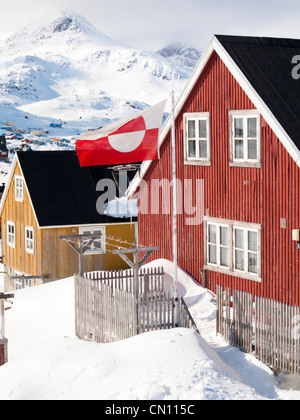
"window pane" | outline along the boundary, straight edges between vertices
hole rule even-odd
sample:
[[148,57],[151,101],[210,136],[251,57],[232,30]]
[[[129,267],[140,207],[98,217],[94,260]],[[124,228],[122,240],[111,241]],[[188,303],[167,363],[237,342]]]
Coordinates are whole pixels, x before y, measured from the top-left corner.
[[191,138],[195,138],[196,136],[196,127],[194,119],[193,121],[189,120],[188,123],[188,137]]
[[257,258],[258,260],[257,254],[253,253],[248,253],[248,271],[249,273],[253,273],[257,274],[258,273],[258,269]]
[[217,244],[215,243],[217,243],[216,239],[217,229],[216,231],[216,226],[214,225],[209,225],[209,237],[208,241],[211,243]]
[[248,140],[248,159],[257,160],[258,156],[257,149],[257,140]]
[[207,136],[207,121],[205,120],[199,120],[199,132],[200,138],[205,138],[206,140]]
[[257,136],[257,119],[255,118],[248,118],[248,134],[248,138],[256,138]]
[[217,249],[216,245],[209,245],[209,262],[215,264],[217,264]]
[[243,118],[235,118],[234,121],[234,137],[237,138],[243,138]]
[[244,249],[244,230],[239,229],[235,229],[235,247],[237,248]]
[[244,144],[243,140],[235,140],[234,155],[235,159],[243,159],[244,157]]
[[188,157],[196,157],[196,141],[194,140],[190,141],[188,143],[189,148],[188,153]]
[[251,251],[257,251],[258,247],[258,236],[257,232],[248,231],[248,250]]
[[207,141],[205,140],[200,140],[199,144],[200,156],[202,158],[206,158],[208,157],[207,148]]
[[[102,249],[101,243],[101,239],[96,240],[98,241],[94,241],[93,245],[95,249]],[[97,235],[101,235],[100,237],[100,239],[102,235],[101,231],[94,231],[96,232],[92,232],[95,233]]]
[[226,267],[230,266],[229,265],[228,252],[228,248],[224,248],[222,246],[220,249],[220,265]]
[[242,251],[237,251],[236,249],[235,254],[235,269],[244,271],[244,252]]
[[228,227],[220,227],[220,244],[223,245],[228,246],[228,237],[229,231]]

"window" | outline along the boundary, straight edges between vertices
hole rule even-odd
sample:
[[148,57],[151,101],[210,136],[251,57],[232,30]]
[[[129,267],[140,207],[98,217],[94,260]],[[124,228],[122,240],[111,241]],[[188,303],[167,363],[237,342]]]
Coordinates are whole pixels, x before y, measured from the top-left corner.
[[230,221],[217,219],[205,218],[206,230],[205,238],[206,240],[206,268],[221,272],[225,272],[236,276],[259,281],[261,276],[260,240],[261,234],[261,227],[258,225],[242,223],[243,222]]
[[225,225],[220,225],[209,223],[208,226],[208,262],[217,266],[229,268],[229,227]]
[[14,279],[14,288],[15,290],[19,290],[24,288],[28,288],[32,287],[32,279],[30,278],[23,278],[27,276],[16,270],[14,270],[14,277],[19,277]]
[[[79,233],[80,235],[87,234],[99,234],[100,238],[94,241],[90,246],[90,250],[85,253],[85,255],[90,255],[102,253],[104,252],[106,248],[105,243],[106,245],[106,241],[105,234],[106,234],[105,230],[105,226],[96,226],[98,227],[93,227],[79,228]],[[88,239],[84,241],[84,245],[86,245],[89,241]]]
[[249,272],[247,273],[258,274],[258,231],[239,227],[234,229],[234,269],[238,271]]
[[23,179],[21,176],[17,176],[16,174],[15,179],[15,200],[21,202],[23,202]]
[[235,164],[235,166],[243,166],[245,163],[249,165],[256,166],[260,163],[260,118],[256,111],[247,111],[247,113],[243,112],[231,112],[231,163]]
[[26,226],[25,229],[25,248],[27,253],[35,254],[34,253],[34,231],[32,227]]
[[210,138],[209,113],[197,113],[195,114],[185,114],[184,117],[185,149],[185,164],[191,164],[208,164],[210,161]]
[[8,246],[13,247],[14,249],[15,245],[15,226],[14,222],[8,221],[7,224],[7,242]]

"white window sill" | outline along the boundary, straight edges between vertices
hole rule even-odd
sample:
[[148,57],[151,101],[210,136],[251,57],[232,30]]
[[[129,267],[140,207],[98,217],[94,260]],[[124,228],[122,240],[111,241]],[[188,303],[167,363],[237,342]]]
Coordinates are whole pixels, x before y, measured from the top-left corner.
[[228,275],[252,281],[259,283],[262,283],[262,279],[257,275],[255,275],[243,272],[238,272],[232,271],[218,267],[209,265],[205,265],[204,268],[205,270],[210,271],[218,272],[219,273]]
[[194,159],[190,159],[190,160],[185,159],[184,164],[186,165],[190,165],[190,166],[194,165],[205,166],[211,166],[211,162],[207,160]]
[[241,167],[256,168],[260,169],[261,167],[261,163],[259,162],[240,161],[231,161],[229,164],[230,167]]

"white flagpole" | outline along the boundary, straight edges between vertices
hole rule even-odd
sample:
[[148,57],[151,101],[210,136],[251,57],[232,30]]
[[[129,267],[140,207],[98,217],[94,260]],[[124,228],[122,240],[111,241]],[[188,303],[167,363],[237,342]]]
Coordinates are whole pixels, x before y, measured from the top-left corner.
[[179,306],[178,297],[178,255],[177,232],[177,187],[176,164],[176,145],[175,122],[175,106],[174,91],[172,91],[172,146],[172,180],[173,202],[173,249],[174,271],[174,282],[173,286],[174,300],[174,327],[178,327],[179,315],[178,310]]

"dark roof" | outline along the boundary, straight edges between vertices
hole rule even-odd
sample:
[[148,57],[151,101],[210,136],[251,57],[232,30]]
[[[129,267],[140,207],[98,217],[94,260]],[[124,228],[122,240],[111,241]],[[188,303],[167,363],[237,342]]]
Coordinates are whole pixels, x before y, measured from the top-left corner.
[[99,180],[108,178],[113,180],[112,170],[107,167],[103,166],[88,167],[82,168],[79,163],[76,151],[32,151],[30,152],[17,152],[18,157],[26,183],[40,227],[56,226],[116,223],[129,221],[129,219],[123,218],[118,219],[99,214],[96,209],[96,203],[100,193],[97,193],[96,186]]
[[230,36],[216,35],[216,37],[230,55],[256,91],[288,134],[298,148],[300,150],[300,80],[295,80],[292,76],[292,71],[295,66],[292,62],[293,57],[300,54],[300,40],[275,38],[251,37]]

